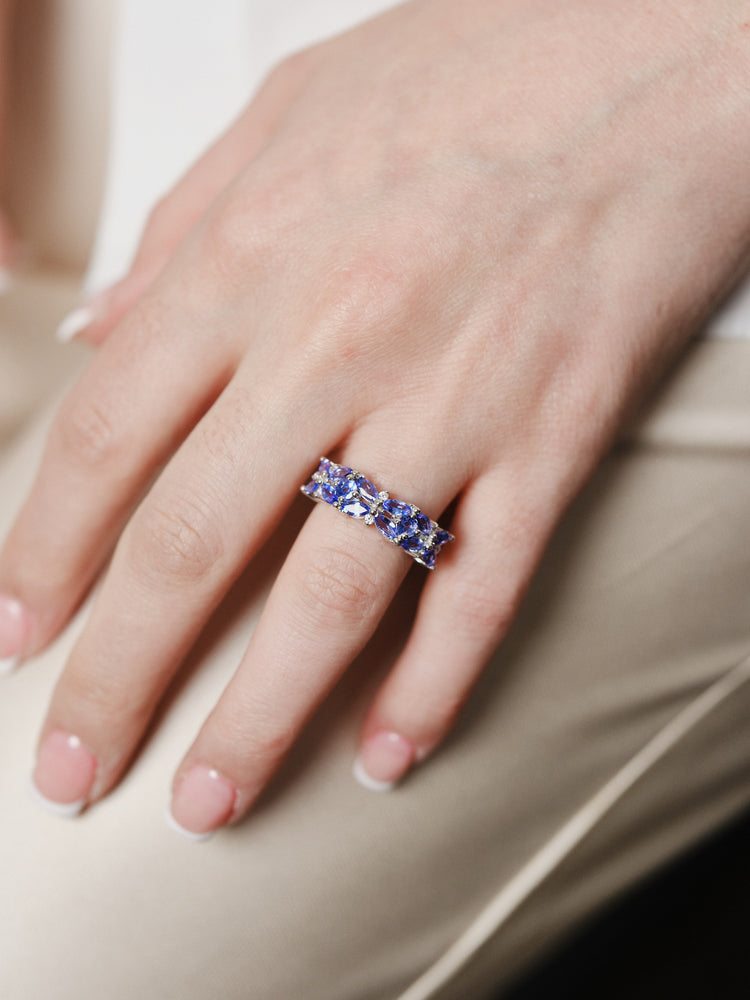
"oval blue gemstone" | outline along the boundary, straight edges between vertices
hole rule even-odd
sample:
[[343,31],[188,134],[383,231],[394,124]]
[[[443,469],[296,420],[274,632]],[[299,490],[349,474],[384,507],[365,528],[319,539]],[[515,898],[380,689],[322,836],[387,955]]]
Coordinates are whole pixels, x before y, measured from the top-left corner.
[[425,535],[430,535],[432,528],[432,524],[430,519],[423,513],[419,512],[415,518],[418,530]]
[[409,537],[414,536],[418,534],[418,528],[416,519],[409,517],[401,521],[401,531]]
[[383,513],[379,513],[375,518],[375,524],[378,529],[383,535],[392,540],[398,537],[401,532],[399,525],[390,517]]
[[423,543],[423,539],[416,535],[413,535],[402,540],[400,544],[407,552],[420,552]]
[[328,471],[328,475],[331,480],[337,480],[344,479],[353,471],[348,467],[335,465],[331,463]]
[[364,477],[359,477],[356,482],[359,492],[363,499],[372,503],[373,502],[378,499],[378,491],[372,482]]
[[303,492],[308,495],[311,496],[316,494],[318,487],[318,483],[313,480],[311,480],[303,486]]
[[450,533],[442,529],[439,529],[436,534],[434,543],[437,547],[441,547],[448,542],[452,540]]
[[328,476],[331,470],[331,462],[327,459],[323,458],[321,461],[317,471]]
[[398,520],[405,518],[411,518],[411,509],[410,505],[394,499],[388,499],[383,502],[383,508],[394,518]]
[[369,514],[369,507],[365,505],[360,499],[354,499],[343,505],[340,508],[343,512],[353,517],[360,518],[365,517],[368,512]]
[[333,487],[329,484],[319,484],[319,495],[326,503],[332,504],[336,501],[337,497],[336,493]]
[[344,501],[348,501],[356,496],[356,486],[354,481],[346,478],[341,479],[333,479],[330,484],[337,497]]

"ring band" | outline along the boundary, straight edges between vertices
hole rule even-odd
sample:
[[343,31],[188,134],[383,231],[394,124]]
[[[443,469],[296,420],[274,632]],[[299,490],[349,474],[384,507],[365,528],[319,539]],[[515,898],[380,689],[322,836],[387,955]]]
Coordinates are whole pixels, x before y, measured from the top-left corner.
[[363,520],[365,524],[374,525],[383,537],[398,545],[419,563],[429,569],[434,569],[437,556],[444,545],[455,540],[453,535],[443,529],[414,505],[390,497],[389,493],[378,489],[366,476],[346,466],[338,465],[323,456],[316,471],[308,482],[301,487],[301,492],[314,501],[327,503],[351,517]]

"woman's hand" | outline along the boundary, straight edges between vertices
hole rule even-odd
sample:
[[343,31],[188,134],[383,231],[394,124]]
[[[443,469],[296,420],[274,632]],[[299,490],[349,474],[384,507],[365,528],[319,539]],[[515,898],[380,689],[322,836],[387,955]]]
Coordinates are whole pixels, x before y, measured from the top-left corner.
[[[608,447],[623,419],[736,273],[749,247],[750,4],[745,0],[602,3],[597,0],[416,0],[283,63],[237,123],[156,211],[132,274],[100,302],[89,336],[103,345],[55,419],[37,481],[3,549],[0,567],[0,656],[30,655],[44,647],[67,623],[117,540],[114,557],[88,623],[57,685],[41,737],[35,780],[41,794],[72,811],[101,799],[122,776],[170,679],[229,586],[256,553],[322,455],[330,454],[436,518],[457,496],[454,536],[426,582],[411,636],[363,723],[362,768],[376,782],[393,782],[444,739],[490,654],[508,629],[556,522]],[[412,562],[405,553],[362,524],[320,505],[313,508],[273,588],[244,660],[178,768],[172,813],[184,828],[200,835],[239,817],[251,806],[311,714],[373,632]]]

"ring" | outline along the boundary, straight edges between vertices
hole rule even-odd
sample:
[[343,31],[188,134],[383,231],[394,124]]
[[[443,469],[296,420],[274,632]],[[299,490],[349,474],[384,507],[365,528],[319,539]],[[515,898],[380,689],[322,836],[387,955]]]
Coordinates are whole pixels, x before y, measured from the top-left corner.
[[398,545],[419,563],[429,569],[434,569],[436,557],[444,545],[455,540],[453,535],[443,529],[414,505],[390,497],[388,492],[380,490],[363,474],[346,466],[338,465],[324,457],[309,481],[300,490],[312,500],[327,503],[351,517],[363,520],[366,525],[374,525],[384,538]]

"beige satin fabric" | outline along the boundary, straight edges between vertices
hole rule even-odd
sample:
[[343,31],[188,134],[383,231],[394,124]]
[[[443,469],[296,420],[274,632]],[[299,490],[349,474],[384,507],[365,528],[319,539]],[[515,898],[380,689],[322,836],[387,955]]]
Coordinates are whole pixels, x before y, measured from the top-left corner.
[[[642,777],[495,930],[481,921],[458,965],[413,985],[457,942],[566,822],[665,726],[750,653],[748,511],[750,507],[750,342],[697,341],[599,471],[562,523],[513,630],[494,659],[453,736],[400,787],[387,795],[365,791],[351,776],[357,732],[369,700],[406,634],[419,573],[365,655],[356,663],[311,725],[257,807],[242,825],[199,845],[180,839],[163,817],[172,771],[241,657],[277,566],[307,510],[304,497],[234,591],[186,667],[128,776],[107,800],[73,822],[47,816],[26,794],[34,743],[49,695],[86,611],[49,651],[4,681],[0,710],[0,795],[5,821],[0,828],[0,996],[12,1000],[105,996],[109,999],[200,1000],[218,995],[227,1000],[377,1000],[492,997],[494,990],[608,898],[731,816],[750,800],[750,684],[741,683]],[[30,481],[42,446],[45,417],[16,440],[0,464],[0,529],[6,529]],[[50,361],[64,350],[49,344]]]

